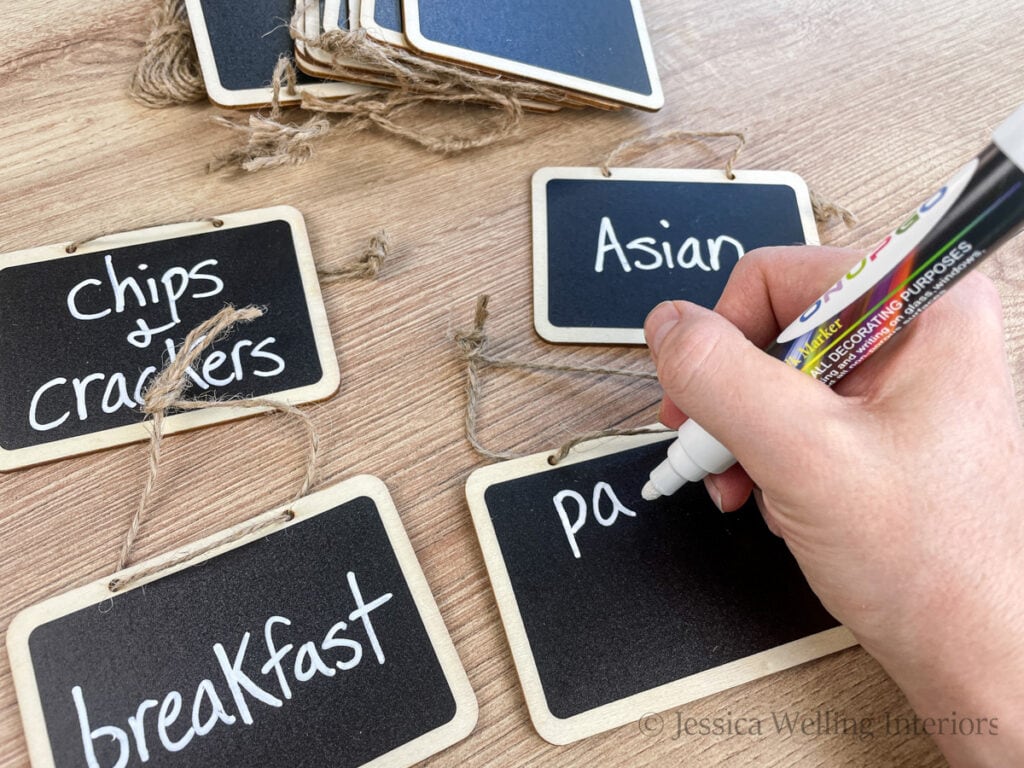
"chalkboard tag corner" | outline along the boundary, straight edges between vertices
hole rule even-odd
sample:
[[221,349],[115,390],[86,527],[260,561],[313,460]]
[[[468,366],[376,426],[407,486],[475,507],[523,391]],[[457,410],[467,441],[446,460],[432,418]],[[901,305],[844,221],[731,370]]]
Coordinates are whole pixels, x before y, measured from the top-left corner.
[[[348,572],[348,584],[354,586],[357,570],[367,598],[374,580],[372,561],[392,586],[386,597],[373,600],[369,607],[394,604],[409,628],[408,636],[419,636],[415,655],[408,648],[395,656],[404,671],[400,675],[402,693],[417,703],[404,709],[424,718],[394,737],[386,724],[392,708],[381,699],[377,733],[383,741],[379,756],[364,765],[411,766],[467,737],[479,718],[477,701],[385,483],[373,476],[361,475],[320,491],[176,551],[121,571],[117,576],[130,582],[113,597],[110,576],[21,610],[8,627],[6,642],[30,757],[35,768],[55,765],[55,753],[81,750],[80,729],[67,726],[76,716],[68,701],[74,684],[88,690],[128,690],[139,681],[135,662],[75,670],[72,661],[62,662],[65,646],[72,646],[70,657],[91,659],[99,652],[139,653],[140,648],[163,648],[158,636],[145,635],[165,625],[147,620],[148,612],[160,611],[195,618],[194,590],[221,574],[238,588],[219,600],[215,624],[233,615],[239,601],[249,600],[261,618],[269,614],[264,602],[278,606],[290,600],[335,600],[336,574]],[[104,727],[92,732],[90,742],[95,744],[102,734],[128,733],[118,714],[135,710],[130,706],[105,716],[119,728]],[[175,639],[177,659],[207,642],[185,634]],[[244,649],[251,626],[244,621],[225,641]],[[426,665],[432,656],[435,671],[417,680],[409,664]],[[312,615],[301,601],[290,605],[293,618]],[[295,755],[276,755],[262,764],[289,765]],[[264,580],[252,577],[254,566],[264,563],[269,575]],[[196,764],[197,753],[187,753],[181,764]],[[130,752],[131,743],[125,734],[120,750]],[[256,749],[272,747],[273,740],[256,743]],[[211,762],[225,765],[226,753]],[[235,678],[228,672],[218,685]],[[233,701],[221,688],[222,701]],[[362,626],[350,616],[349,627]],[[260,676],[257,685],[271,685]],[[61,633],[74,633],[67,641]]]

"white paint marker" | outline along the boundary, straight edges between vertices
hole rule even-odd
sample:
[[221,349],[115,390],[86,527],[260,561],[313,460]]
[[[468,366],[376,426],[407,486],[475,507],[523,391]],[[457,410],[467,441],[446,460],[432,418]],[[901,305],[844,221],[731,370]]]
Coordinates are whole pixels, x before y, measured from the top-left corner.
[[[997,246],[1015,235],[1024,223],[1024,107],[1020,108],[995,130],[991,144],[922,205],[908,219],[797,318],[765,352],[831,387],[901,330]],[[691,419],[684,422],[668,451],[668,458],[655,468],[641,493],[649,501],[674,493],[685,484],[727,470],[736,460],[727,448]]]

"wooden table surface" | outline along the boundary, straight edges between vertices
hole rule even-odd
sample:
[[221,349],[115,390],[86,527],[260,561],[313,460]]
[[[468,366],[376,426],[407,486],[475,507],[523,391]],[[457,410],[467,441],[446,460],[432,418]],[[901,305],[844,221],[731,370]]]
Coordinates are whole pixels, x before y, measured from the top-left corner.
[[[205,171],[206,162],[234,139],[209,119],[217,110],[204,103],[153,112],[129,100],[124,88],[146,35],[149,4],[122,0],[84,0],[60,15],[44,0],[14,0],[3,5],[0,250],[7,251],[141,226],[278,204],[293,204],[305,214],[317,263],[332,267],[356,258],[375,229],[386,227],[395,245],[381,280],[326,285],[324,294],[344,381],[335,398],[305,408],[322,437],[322,484],[367,472],[388,484],[480,702],[480,722],[470,738],[427,761],[430,765],[591,765],[944,766],[928,737],[888,737],[879,728],[885,717],[910,714],[905,698],[874,661],[858,648],[665,712],[665,732],[647,735],[634,724],[561,748],[542,741],[530,723],[463,496],[465,478],[481,461],[463,438],[464,370],[451,335],[471,322],[475,297],[492,294],[491,340],[497,352],[545,362],[603,364],[650,370],[644,349],[549,346],[532,331],[529,178],[544,165],[595,165],[622,140],[671,128],[745,131],[750,141],[738,167],[795,170],[817,191],[854,209],[861,224],[822,230],[823,241],[866,249],[987,142],[990,130],[1024,98],[1022,4],[1013,0],[848,3],[840,0],[737,0],[731,3],[643,0],[667,101],[661,113],[587,111],[528,116],[518,141],[446,158],[373,131],[330,135],[307,165],[252,174]],[[0,543],[1,627],[24,607],[110,573],[145,477],[147,448],[138,444],[2,475]],[[282,416],[262,416],[167,438],[160,483],[136,548],[137,560],[164,552],[289,500],[300,484],[302,446],[293,424]],[[490,370],[482,407],[482,438],[493,448],[530,452],[550,448],[581,431],[654,422],[660,390],[654,382]],[[790,734],[674,736],[675,717],[758,717],[797,711],[873,719],[874,738]],[[1000,285],[1017,385],[1024,392],[1024,243],[1019,238],[982,267]],[[0,655],[0,767],[28,762],[6,652]],[[729,148],[725,142],[676,144],[631,160],[630,165],[718,168]],[[450,117],[440,110],[423,110],[421,121],[438,128]]]

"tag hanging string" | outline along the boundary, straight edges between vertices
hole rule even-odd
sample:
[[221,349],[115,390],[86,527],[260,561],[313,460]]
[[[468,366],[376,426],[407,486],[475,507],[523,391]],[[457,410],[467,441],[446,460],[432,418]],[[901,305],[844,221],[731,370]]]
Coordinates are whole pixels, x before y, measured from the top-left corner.
[[[114,234],[119,234],[126,230],[120,230],[115,232],[102,232],[70,242],[65,247],[65,252],[69,254],[74,254],[81,248],[86,245],[95,241]],[[193,223],[209,223],[212,227],[217,228],[223,227],[224,223],[222,219],[215,217],[203,217],[205,218],[195,219]],[[165,225],[164,221],[134,227],[131,229],[136,230],[146,229],[155,227]]]
[[269,517],[262,515],[248,523],[231,529],[215,536],[200,547],[188,547],[178,552],[169,559],[164,558],[156,565],[135,570],[124,576],[112,578],[107,585],[109,593],[117,593],[123,591],[133,584],[154,574],[164,572],[197,558],[226,544],[236,541],[264,529],[274,528],[295,518],[295,512],[290,509],[285,509]]
[[[636,137],[623,141],[613,150],[599,167],[603,176],[610,179],[613,175],[612,165],[625,153],[637,150],[648,152],[678,141],[711,138],[734,138],[737,142],[724,167],[724,173],[727,179],[735,180],[735,164],[747,141],[745,133],[732,131],[688,131],[677,129],[671,129],[648,136]],[[855,215],[847,208],[824,198],[812,189],[808,189],[815,221],[828,226],[838,219],[848,228],[852,228],[857,222]]]
[[[353,279],[375,279],[379,276],[384,265],[391,253],[391,238],[385,230],[381,229],[373,235],[360,256],[352,263],[337,267],[317,268],[317,274],[323,284],[328,284]],[[70,242],[64,248],[66,253],[73,254],[86,245],[102,238],[115,234],[119,234],[127,230],[120,230],[116,232],[105,232]],[[216,228],[224,227],[224,220],[214,217],[193,220],[197,223],[205,222]],[[139,230],[164,225],[166,221],[137,227],[127,231]]]
[[[463,355],[467,365],[465,429],[466,439],[479,455],[496,460],[505,460],[519,458],[525,454],[495,451],[484,446],[479,438],[477,424],[482,385],[480,379],[483,367],[490,366],[501,368],[558,373],[580,373],[600,375],[615,375],[639,379],[657,380],[654,373],[613,368],[536,363],[511,359],[496,358],[485,351],[488,340],[484,330],[488,314],[489,295],[480,295],[477,300],[473,329],[456,333],[455,340]],[[557,465],[578,445],[603,437],[647,434],[673,430],[645,429],[607,429],[575,437],[548,456],[548,464]]]
[[623,141],[610,153],[600,167],[603,176],[610,178],[612,174],[611,166],[619,157],[627,152],[639,149],[647,152],[678,141],[694,139],[729,137],[734,138],[737,143],[726,163],[724,171],[727,178],[731,180],[735,179],[734,166],[747,141],[744,133],[732,131],[687,131],[679,129],[672,129],[645,137],[636,137]]
[[[129,564],[131,553],[158,477],[163,435],[163,423],[169,409],[184,411],[219,407],[270,409],[290,416],[302,426],[307,444],[304,478],[296,499],[306,495],[315,482],[317,472],[319,439],[312,422],[307,415],[292,405],[264,398],[225,400],[185,400],[183,396],[190,383],[186,372],[210,347],[214,342],[238,324],[250,322],[264,315],[264,310],[252,306],[237,309],[229,305],[193,329],[183,341],[178,354],[152,381],[145,392],[142,410],[152,421],[147,478],[140,501],[131,520],[119,555],[116,570],[121,571]],[[126,587],[125,580],[114,579],[109,586],[112,592]],[[149,573],[136,573],[131,576],[132,582]]]

